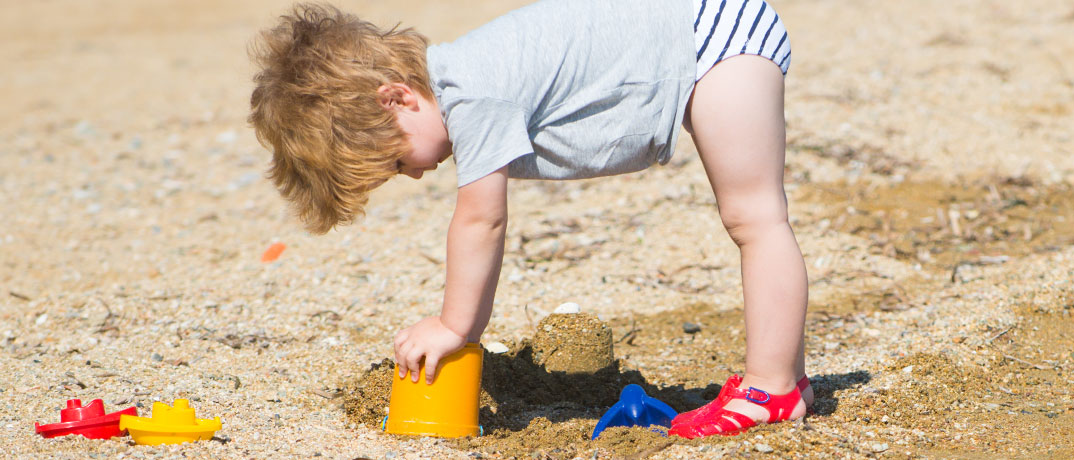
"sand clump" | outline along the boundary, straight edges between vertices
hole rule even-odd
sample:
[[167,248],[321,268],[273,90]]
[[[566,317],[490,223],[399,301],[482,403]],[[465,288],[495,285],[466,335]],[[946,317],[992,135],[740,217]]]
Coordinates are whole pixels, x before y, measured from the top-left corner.
[[551,314],[541,320],[537,326],[532,342],[535,361],[543,366],[548,372],[583,373],[593,374],[614,365],[614,357],[611,330],[607,324],[592,315],[583,313],[573,314]]
[[387,414],[387,409],[389,405],[394,368],[394,360],[385,358],[382,362],[373,364],[358,376],[347,381],[343,387],[343,407],[345,416],[350,423],[361,424],[379,429],[383,419]]

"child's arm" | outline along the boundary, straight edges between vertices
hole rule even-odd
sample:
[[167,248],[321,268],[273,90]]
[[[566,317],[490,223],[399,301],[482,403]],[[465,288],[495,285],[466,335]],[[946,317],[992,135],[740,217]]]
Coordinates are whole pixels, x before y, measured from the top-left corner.
[[460,349],[468,342],[477,342],[488,323],[502,262],[507,215],[507,172],[505,167],[487,176],[459,188],[455,211],[448,231],[447,252],[447,273],[443,307],[440,316],[426,318],[398,333],[395,339],[395,356],[402,378],[411,370],[412,380],[416,382],[421,359],[425,358],[426,381],[432,383],[440,359]]

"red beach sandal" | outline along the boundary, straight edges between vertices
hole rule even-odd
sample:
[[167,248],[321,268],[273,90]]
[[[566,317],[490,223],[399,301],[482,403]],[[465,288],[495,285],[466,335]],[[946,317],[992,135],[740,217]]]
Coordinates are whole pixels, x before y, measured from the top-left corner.
[[[698,410],[692,418],[685,422],[673,423],[667,434],[690,439],[717,434],[725,436],[731,436],[743,433],[759,423],[740,413],[727,410],[723,407],[730,401],[736,399],[743,399],[760,406],[770,412],[766,423],[775,423],[788,420],[795,407],[801,399],[801,394],[797,385],[789,394],[775,395],[753,387],[744,390],[734,385],[742,383],[740,377],[733,375],[728,380],[717,399]],[[724,389],[729,389],[725,394]]]
[[[742,377],[734,373],[722,387],[717,397],[709,403],[703,406],[687,412],[681,413],[672,420],[672,425],[687,423],[687,424],[702,412],[710,412],[716,409],[722,408],[730,399],[728,394],[732,388],[736,388],[742,383]],[[798,390],[801,393],[811,386],[808,376],[803,376],[796,384]],[[812,412],[812,408],[807,406],[807,412]]]

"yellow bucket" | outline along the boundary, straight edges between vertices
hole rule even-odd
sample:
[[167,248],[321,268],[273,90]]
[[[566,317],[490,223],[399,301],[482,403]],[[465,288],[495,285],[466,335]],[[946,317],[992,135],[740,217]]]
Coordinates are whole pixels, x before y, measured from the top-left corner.
[[437,376],[432,384],[425,384],[424,365],[420,371],[418,382],[412,382],[410,374],[400,379],[397,365],[394,374],[388,415],[385,425],[386,432],[393,434],[446,437],[476,436],[482,432],[478,422],[479,399],[483,354],[483,348],[478,343],[468,343],[465,347],[441,360]]

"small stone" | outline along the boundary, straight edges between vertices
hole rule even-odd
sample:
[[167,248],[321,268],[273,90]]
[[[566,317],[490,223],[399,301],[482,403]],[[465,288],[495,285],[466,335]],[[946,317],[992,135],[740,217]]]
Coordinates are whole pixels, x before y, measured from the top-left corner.
[[873,443],[871,446],[872,451],[876,453],[884,452],[885,451],[889,449],[889,445],[886,443]]
[[228,184],[227,190],[232,192],[246,187],[256,182],[262,178],[259,173],[250,171],[243,174]]
[[701,331],[701,326],[697,324],[689,322],[684,322],[682,326],[684,332],[688,334],[693,334],[697,333]]
[[237,135],[235,131],[231,130],[219,133],[216,137],[216,142],[228,144],[233,143],[237,139]]
[[163,356],[157,353],[153,353],[151,357],[152,360],[157,362],[161,362],[163,360]]
[[912,372],[914,366],[912,365],[911,365],[904,367],[902,370],[902,372],[908,374]]
[[89,122],[85,120],[80,120],[74,127],[74,132],[77,136],[82,137],[92,137],[98,134],[94,126]]
[[396,453],[392,451],[389,451],[384,454],[384,458],[387,459],[391,459],[396,457],[397,455]]
[[45,323],[47,321],[48,317],[47,313],[42,313],[44,314],[39,315],[35,321],[36,326],[37,325],[41,325]]
[[572,302],[569,302],[559,305],[554,311],[555,314],[576,314],[580,312],[580,308],[579,304]]
[[489,352],[495,354],[501,354],[509,351],[509,348],[501,342],[491,342],[485,345],[485,349]]
[[769,453],[774,451],[774,449],[770,446],[766,444],[762,443],[757,443],[754,447],[756,451],[763,453]]

